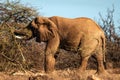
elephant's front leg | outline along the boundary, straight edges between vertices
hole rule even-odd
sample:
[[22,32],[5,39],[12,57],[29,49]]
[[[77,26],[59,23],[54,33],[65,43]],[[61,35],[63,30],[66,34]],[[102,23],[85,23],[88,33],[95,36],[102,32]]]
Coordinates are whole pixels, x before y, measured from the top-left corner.
[[45,55],[44,65],[44,69],[46,73],[53,72],[54,70],[55,63],[55,59],[53,54],[49,54],[47,52]]
[[55,38],[54,38],[50,40],[49,40],[46,46],[45,55],[44,65],[44,69],[46,73],[53,72],[54,70],[55,64],[55,60],[54,55],[57,51],[59,44],[59,39]]

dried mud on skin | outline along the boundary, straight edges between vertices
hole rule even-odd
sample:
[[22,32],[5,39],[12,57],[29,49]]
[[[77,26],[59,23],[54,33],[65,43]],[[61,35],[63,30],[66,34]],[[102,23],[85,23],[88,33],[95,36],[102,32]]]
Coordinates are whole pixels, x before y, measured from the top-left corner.
[[58,70],[50,74],[40,73],[33,73],[29,71],[24,72],[26,73],[22,72],[17,72],[13,74],[9,74],[2,72],[0,72],[0,80],[120,80],[120,69],[108,70],[108,71],[110,74],[105,75],[107,74],[99,75],[95,75],[95,70],[88,70],[81,74],[77,71],[79,70],[71,70],[67,69],[69,70]]

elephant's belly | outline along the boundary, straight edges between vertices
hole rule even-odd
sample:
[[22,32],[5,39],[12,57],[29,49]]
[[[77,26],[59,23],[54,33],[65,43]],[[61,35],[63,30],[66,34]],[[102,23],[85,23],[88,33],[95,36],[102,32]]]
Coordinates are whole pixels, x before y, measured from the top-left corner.
[[60,48],[64,49],[68,51],[77,51],[78,47],[79,47],[78,44],[66,42],[62,42],[60,45]]

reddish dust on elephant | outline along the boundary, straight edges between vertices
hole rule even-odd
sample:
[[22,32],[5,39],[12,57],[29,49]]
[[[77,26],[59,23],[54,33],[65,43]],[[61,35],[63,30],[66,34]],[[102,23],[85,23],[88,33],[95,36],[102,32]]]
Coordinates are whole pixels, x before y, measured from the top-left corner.
[[78,53],[80,54],[82,59],[81,64],[78,71],[83,72],[87,69],[86,68],[88,60],[89,59],[91,55],[95,55],[96,58],[98,63],[97,74],[106,73],[105,69],[103,64],[105,56],[105,38],[104,31],[100,28],[101,27],[94,22],[94,21],[89,18],[82,17],[80,18],[76,18],[72,19],[55,16],[47,18],[48,17],[41,17],[39,16],[32,20],[26,28],[23,28],[14,32],[16,36],[16,38],[30,40],[28,39],[36,38],[36,41],[40,43],[40,42],[44,42],[46,43],[46,47],[44,53],[45,56],[44,63],[45,64],[44,67],[45,72],[50,73],[54,71],[55,63],[55,58],[54,56],[58,49],[61,48],[69,51],[73,51]]

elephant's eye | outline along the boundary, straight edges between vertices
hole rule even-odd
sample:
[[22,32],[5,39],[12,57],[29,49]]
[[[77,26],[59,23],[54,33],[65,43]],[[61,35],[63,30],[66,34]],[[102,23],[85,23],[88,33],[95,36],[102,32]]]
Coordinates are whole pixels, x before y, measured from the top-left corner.
[[39,25],[46,25],[46,23],[39,23]]

